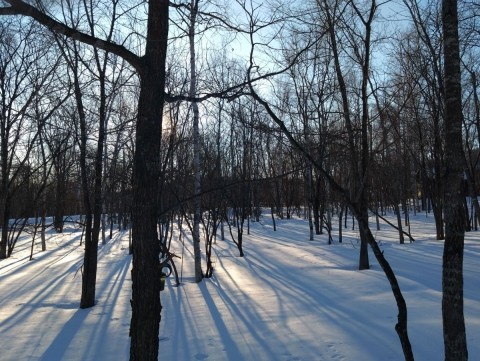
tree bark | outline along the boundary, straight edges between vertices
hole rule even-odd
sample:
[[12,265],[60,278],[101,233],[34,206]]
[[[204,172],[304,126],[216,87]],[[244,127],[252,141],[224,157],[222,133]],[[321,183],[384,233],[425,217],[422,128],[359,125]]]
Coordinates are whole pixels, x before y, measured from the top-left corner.
[[130,328],[131,343],[130,348],[130,360],[151,361],[158,359],[158,338],[161,306],[160,299],[160,274],[159,259],[160,247],[157,237],[157,200],[159,195],[160,149],[165,83],[165,68],[168,34],[169,0],[148,1],[147,37],[144,57],[140,57],[128,50],[124,46],[80,32],[50,17],[33,6],[19,0],[6,0],[10,7],[0,7],[0,15],[21,15],[31,17],[54,32],[117,55],[123,58],[138,72],[140,79],[140,91],[136,129],[134,166],[133,171],[133,194],[132,217],[133,238],[132,247],[133,251],[132,268],[132,318]]
[[458,26],[457,0],[442,0],[442,9],[444,56],[445,84],[445,188],[444,199],[445,221],[445,238],[443,260],[443,269],[442,288],[443,292],[442,307],[445,356],[445,361],[466,361],[468,357],[464,317],[463,294],[463,260],[465,216],[463,204],[463,172],[464,158],[462,140],[462,108],[460,62]]
[[168,34],[169,0],[160,0],[148,2],[148,16],[146,47],[143,59],[143,68],[140,74],[140,94],[138,108],[133,176],[133,195],[132,218],[133,241],[132,292],[132,316],[130,328],[131,343],[130,350],[130,361],[150,361],[157,360],[159,344],[158,337],[161,317],[160,280],[161,271],[159,265],[160,246],[157,233],[157,199],[159,195],[160,146],[164,100],[165,74],[165,68]]

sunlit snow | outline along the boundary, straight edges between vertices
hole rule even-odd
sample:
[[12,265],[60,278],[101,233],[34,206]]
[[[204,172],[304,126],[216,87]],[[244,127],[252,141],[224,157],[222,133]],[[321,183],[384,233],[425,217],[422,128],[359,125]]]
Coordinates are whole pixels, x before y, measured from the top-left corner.
[[[196,285],[193,281],[193,252],[188,236],[185,243],[183,266],[181,260],[176,260],[177,268],[182,271],[182,285],[174,288],[174,278],[167,279],[165,290],[161,295],[163,306],[160,334],[159,360],[189,361],[194,360],[340,360],[365,361],[404,360],[402,350],[394,328],[397,315],[396,305],[388,283],[374,256],[370,254],[371,270],[357,272],[359,236],[349,220],[342,244],[338,243],[337,226],[333,231],[334,244],[327,245],[327,235],[315,236],[315,241],[308,241],[308,222],[302,219],[279,220],[274,233],[269,214],[264,214],[259,222],[251,222],[251,235],[244,234],[245,258],[239,258],[235,245],[227,239],[223,241],[218,238],[214,248],[214,277]],[[34,260],[29,261],[31,236],[27,235],[19,242],[11,258],[0,262],[0,338],[2,342],[0,361],[32,360],[106,361],[128,360],[131,285],[130,272],[131,258],[128,254],[128,232],[117,232],[106,245],[100,246],[97,285],[97,305],[90,309],[79,309],[83,249],[80,245],[81,230],[68,225],[64,234],[47,233],[47,252],[39,252],[39,245],[35,246]],[[397,276],[408,306],[409,318],[409,334],[416,360],[443,360],[443,348],[441,312],[441,269],[443,242],[435,240],[433,216],[423,213],[411,218],[412,234],[416,242],[399,245],[397,231],[382,223],[381,231],[377,231],[372,217],[372,229]],[[464,269],[465,285],[465,313],[470,360],[480,360],[480,232],[473,231],[466,234]],[[183,254],[180,242],[174,242],[174,253]]]

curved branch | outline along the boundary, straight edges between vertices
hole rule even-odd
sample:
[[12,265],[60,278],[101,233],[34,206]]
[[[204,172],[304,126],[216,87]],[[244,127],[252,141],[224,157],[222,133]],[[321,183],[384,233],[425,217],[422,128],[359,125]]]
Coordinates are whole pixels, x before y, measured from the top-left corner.
[[112,42],[103,40],[91,35],[81,32],[58,21],[34,7],[20,0],[5,0],[11,7],[0,7],[0,15],[20,15],[29,17],[46,27],[53,32],[63,35],[67,37],[102,50],[110,52],[119,56],[124,59],[140,74],[143,72],[143,65],[142,58],[128,50],[123,46],[116,44]]

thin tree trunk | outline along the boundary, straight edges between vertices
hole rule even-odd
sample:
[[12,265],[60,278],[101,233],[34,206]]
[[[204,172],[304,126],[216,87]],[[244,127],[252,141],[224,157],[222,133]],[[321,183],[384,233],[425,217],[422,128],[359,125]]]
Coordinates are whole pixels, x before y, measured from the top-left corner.
[[273,228],[273,232],[274,231],[278,230],[276,228],[276,222],[274,212],[274,207],[272,204],[271,209],[271,215]]
[[1,130],[1,145],[0,150],[1,154],[0,161],[0,170],[1,174],[0,181],[0,227],[1,231],[0,242],[0,259],[4,259],[7,258],[7,252],[9,220],[10,216],[8,200],[8,181],[9,177],[8,166],[8,139],[5,134],[5,130],[2,123]]
[[312,241],[314,240],[314,226],[312,214],[313,208],[313,196],[314,192],[313,187],[313,181],[312,168],[311,164],[309,164],[306,171],[307,173],[307,182],[308,186],[307,195],[307,213],[309,225],[309,240]]
[[[433,208],[436,230],[436,236],[437,240],[442,240],[445,238],[444,219],[444,210],[443,206],[436,204]],[[437,202],[440,203],[442,202]]]
[[[201,261],[200,233],[201,211],[201,185],[200,152],[199,116],[199,110],[197,102],[192,102],[193,120],[193,144],[194,152],[193,156],[194,180],[194,214],[192,234],[194,250],[195,274],[195,282],[201,282],[203,275]],[[195,25],[198,8],[198,0],[191,0],[190,7],[190,20],[188,38],[189,36],[190,62],[190,89],[189,93],[191,97],[195,97],[196,93],[196,77],[195,32]]]
[[46,197],[45,192],[44,192],[42,204],[41,225],[41,247],[43,252],[46,251],[46,237],[45,233],[46,229]]
[[[339,233],[338,238],[339,236],[339,243],[342,243],[343,241],[342,236],[343,238],[342,231],[342,219],[344,211],[342,210],[344,209],[343,205],[340,205],[339,220]],[[346,215],[345,216],[346,218]]]
[[80,165],[82,192],[85,216],[85,224],[84,228],[85,238],[84,244],[85,248],[82,276],[82,288],[80,304],[80,308],[88,308],[94,306],[95,302],[95,290],[97,263],[97,245],[92,236],[92,228],[93,222],[91,201],[90,203],[89,178],[87,167],[87,132],[86,117],[83,102],[78,71],[78,65],[79,61],[77,53],[70,63],[73,72],[74,80],[74,87],[76,104],[79,118],[80,132]]
[[375,213],[376,219],[376,228],[378,232],[381,229],[380,224],[378,212],[378,205],[376,209],[376,215]]
[[394,208],[397,219],[397,223],[398,227],[400,244],[404,244],[404,236],[403,232],[401,216],[400,212],[400,208],[397,202],[394,202]]

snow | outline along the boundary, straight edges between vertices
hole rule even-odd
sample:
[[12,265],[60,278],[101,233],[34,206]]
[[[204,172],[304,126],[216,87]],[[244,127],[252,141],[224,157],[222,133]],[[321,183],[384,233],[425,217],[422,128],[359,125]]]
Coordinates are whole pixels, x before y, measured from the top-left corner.
[[[328,246],[326,235],[316,236],[315,241],[308,241],[308,223],[302,219],[280,220],[274,233],[269,215],[265,213],[260,222],[252,223],[251,235],[244,234],[245,258],[240,258],[232,242],[218,239],[214,247],[214,277],[195,285],[191,239],[186,237],[183,263],[177,259],[177,268],[182,270],[182,285],[174,288],[174,278],[167,278],[165,290],[161,295],[163,307],[160,329],[160,360],[346,360],[364,361],[404,360],[395,328],[397,308],[388,283],[374,256],[370,253],[371,270],[358,271],[358,232],[351,229],[351,219],[342,244],[338,244],[336,228],[333,234],[335,243]],[[11,258],[0,262],[0,338],[2,342],[1,361],[28,360],[54,361],[59,360],[128,360],[131,285],[130,272],[131,258],[128,254],[128,233],[117,231],[106,245],[100,246],[97,285],[97,305],[91,309],[79,310],[83,248],[80,244],[81,230],[68,226],[63,235],[47,234],[47,251],[42,253],[36,245],[34,259],[29,262],[31,236],[27,235],[20,240]],[[441,269],[443,242],[435,240],[433,216],[420,214],[411,218],[412,234],[417,242],[399,245],[397,232],[384,223],[378,232],[372,220],[372,229],[397,276],[408,307],[410,340],[416,360],[443,360],[441,308]],[[480,360],[480,232],[469,232],[466,236],[464,267],[465,312],[470,360]],[[174,242],[175,253],[182,254],[181,242]]]

